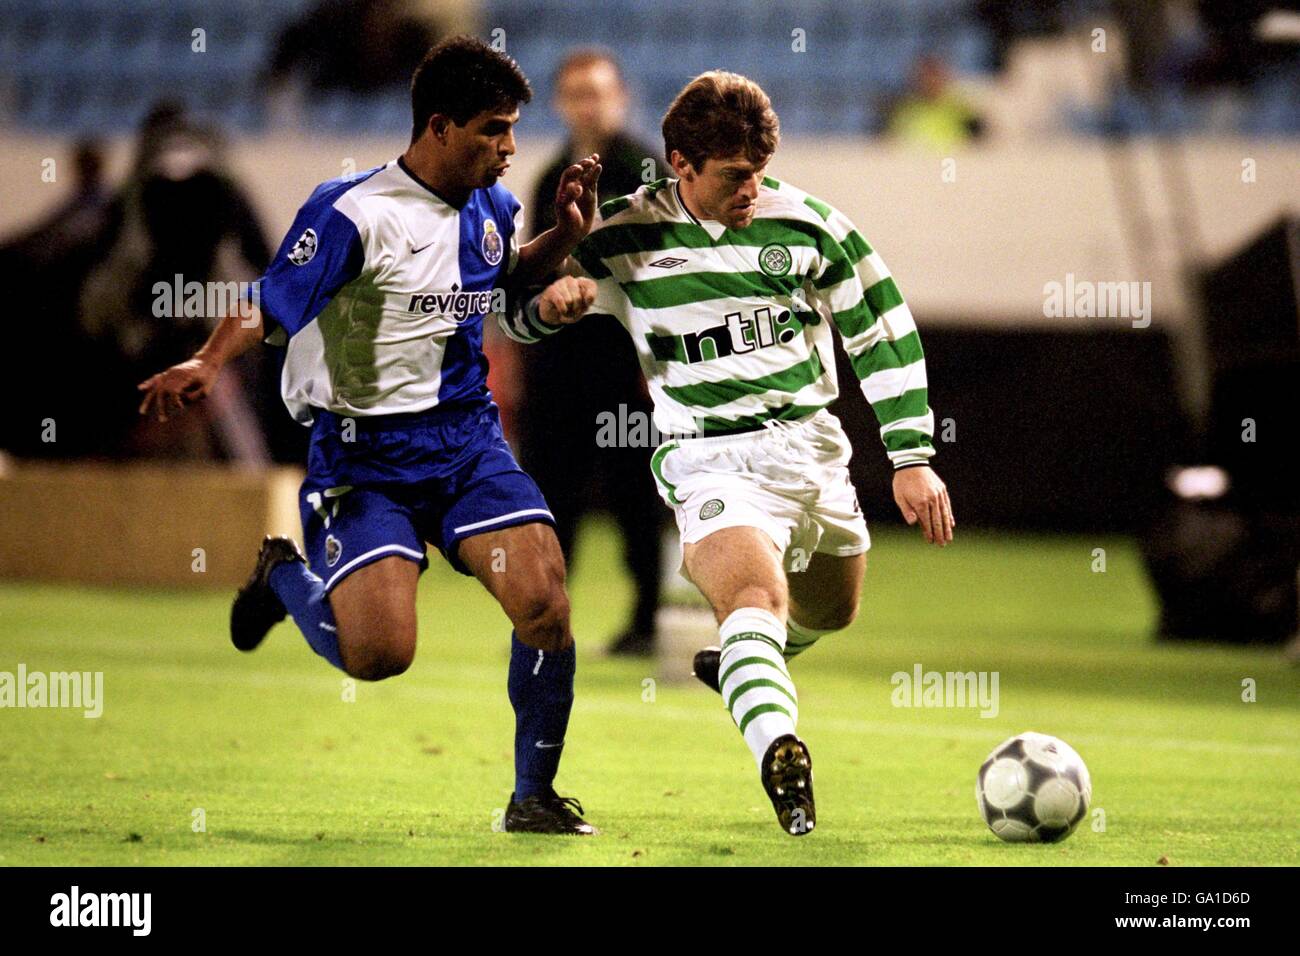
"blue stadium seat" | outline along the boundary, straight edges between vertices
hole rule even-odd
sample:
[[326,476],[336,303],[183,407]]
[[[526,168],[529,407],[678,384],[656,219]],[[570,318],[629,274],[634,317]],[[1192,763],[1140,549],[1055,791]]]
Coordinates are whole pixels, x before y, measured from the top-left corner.
[[[507,48],[531,77],[538,99],[521,121],[521,131],[560,134],[560,122],[548,107],[551,73],[567,48],[598,43],[613,48],[639,98],[637,114],[654,123],[684,82],[704,69],[727,68],[753,76],[769,87],[790,133],[853,134],[876,122],[880,94],[904,87],[916,57],[926,52],[944,57],[959,74],[989,70],[992,40],[974,15],[971,0],[786,0],[782,2],[678,0],[483,0],[481,20],[486,36],[495,27],[505,28]],[[32,128],[118,130],[131,128],[145,104],[162,95],[180,95],[212,109],[220,122],[251,130],[266,120],[259,80],[278,32],[313,0],[0,0],[0,53],[19,122]],[[1206,122],[1201,102],[1172,95],[1156,114],[1121,92],[1104,114],[1066,113],[1068,121],[1083,129],[1179,133]],[[306,123],[342,132],[405,128],[405,104],[331,97],[307,107]],[[1300,107],[1294,94],[1296,76],[1262,81],[1243,114],[1242,132],[1283,136],[1300,131]],[[1075,20],[1103,9],[1105,0],[1081,0],[1070,8]],[[207,53],[190,52],[191,30],[206,30]],[[806,30],[807,53],[793,53],[791,30]]]

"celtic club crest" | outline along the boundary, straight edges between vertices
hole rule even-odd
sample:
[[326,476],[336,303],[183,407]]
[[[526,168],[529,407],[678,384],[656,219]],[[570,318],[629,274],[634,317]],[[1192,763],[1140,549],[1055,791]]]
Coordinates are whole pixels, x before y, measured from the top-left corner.
[[765,274],[775,277],[780,277],[789,273],[792,265],[792,255],[787,247],[779,243],[771,243],[761,248],[758,259],[760,268]]

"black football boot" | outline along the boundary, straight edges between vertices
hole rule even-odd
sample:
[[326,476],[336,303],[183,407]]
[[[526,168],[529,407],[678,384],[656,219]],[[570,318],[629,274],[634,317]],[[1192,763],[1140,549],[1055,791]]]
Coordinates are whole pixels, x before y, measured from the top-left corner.
[[287,537],[267,536],[262,543],[255,567],[247,584],[238,593],[231,608],[231,639],[235,647],[242,651],[251,651],[259,645],[273,625],[283,620],[287,613],[285,606],[271,588],[269,580],[272,570],[281,564],[291,561],[305,562],[305,558],[295,542]]
[[702,649],[696,653],[693,662],[693,675],[703,684],[715,692],[721,693],[719,680],[720,660],[720,647],[710,646]]
[[540,796],[534,795],[519,801],[512,795],[502,826],[506,832],[577,835],[594,835],[598,833],[596,828],[582,819],[583,809],[579,801],[572,797],[560,797],[552,791],[548,794]]
[[815,828],[815,806],[813,792],[813,778],[811,757],[805,744],[793,734],[786,734],[773,741],[764,755],[760,770],[762,783],[771,801],[783,830],[794,836],[804,835]]

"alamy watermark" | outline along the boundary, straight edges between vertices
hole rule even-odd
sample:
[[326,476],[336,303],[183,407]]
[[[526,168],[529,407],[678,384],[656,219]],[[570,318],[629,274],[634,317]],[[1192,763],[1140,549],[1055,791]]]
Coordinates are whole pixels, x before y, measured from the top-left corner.
[[607,410],[599,412],[596,417],[596,446],[602,448],[631,448],[656,447],[668,440],[699,437],[700,431],[678,431],[670,433],[661,432],[657,427],[650,413],[637,409],[630,409],[625,403],[621,403],[616,411]]
[[980,671],[954,672],[924,671],[921,663],[916,663],[911,673],[904,671],[895,672],[889,680],[895,689],[891,692],[891,702],[894,707],[955,708],[980,708],[980,718],[995,718],[999,711],[999,672]]
[[90,719],[99,718],[103,711],[103,672],[28,672],[25,664],[19,663],[16,672],[0,671],[0,708],[78,708],[83,710],[84,717]]
[[1050,281],[1043,286],[1043,315],[1049,318],[1129,318],[1133,328],[1146,328],[1151,324],[1152,304],[1151,281],[1094,282],[1089,280],[1076,280],[1074,273],[1067,273],[1064,282]]
[[251,317],[252,309],[260,306],[260,283],[256,281],[249,282],[191,281],[186,282],[181,274],[175,274],[171,282],[157,281],[152,288],[153,295],[152,314],[158,318],[220,318],[231,315],[237,315],[243,318]]
[[95,893],[82,891],[78,885],[72,885],[69,892],[53,894],[50,899],[51,910],[49,921],[52,927],[118,927],[131,928],[133,936],[148,936],[151,931],[152,894],[147,892]]

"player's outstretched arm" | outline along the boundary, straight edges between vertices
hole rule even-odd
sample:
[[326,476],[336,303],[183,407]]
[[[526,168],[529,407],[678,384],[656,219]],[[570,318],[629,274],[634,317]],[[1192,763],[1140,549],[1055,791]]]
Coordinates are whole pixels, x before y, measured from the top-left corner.
[[597,186],[602,167],[596,153],[564,170],[558,187],[555,202],[556,225],[520,248],[517,262],[511,274],[511,282],[519,288],[541,283],[558,269],[579,241],[589,233],[594,222],[597,206]]
[[138,412],[146,416],[152,409],[159,421],[166,421],[168,411],[181,412],[185,406],[201,400],[211,391],[223,366],[262,340],[264,332],[261,311],[250,303],[245,313],[228,315],[219,322],[207,341],[192,358],[152,376],[137,386],[144,394]]
[[923,353],[914,320],[885,263],[845,216],[832,208],[823,206],[822,217],[829,235],[821,268],[814,282],[814,294],[830,312],[864,394],[880,423],[882,439],[895,472],[893,483],[894,499],[908,525],[919,524],[926,541],[941,546],[952,541],[955,524],[947,487],[926,461],[933,455],[933,415],[928,405],[928,386]]

